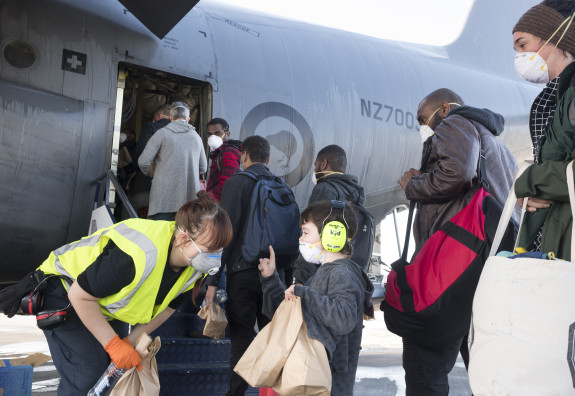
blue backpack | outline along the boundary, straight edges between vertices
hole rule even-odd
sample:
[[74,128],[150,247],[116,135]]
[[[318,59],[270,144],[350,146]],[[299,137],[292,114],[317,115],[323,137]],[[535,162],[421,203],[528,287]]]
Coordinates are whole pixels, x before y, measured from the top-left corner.
[[247,170],[239,173],[256,180],[250,205],[250,212],[243,242],[242,251],[243,258],[248,262],[252,262],[264,257],[269,257],[269,245],[273,246],[276,256],[291,256],[295,259],[299,253],[299,243],[300,229],[299,220],[300,216],[299,209],[292,191],[289,186],[284,183],[282,179],[276,176],[259,175],[252,171]]

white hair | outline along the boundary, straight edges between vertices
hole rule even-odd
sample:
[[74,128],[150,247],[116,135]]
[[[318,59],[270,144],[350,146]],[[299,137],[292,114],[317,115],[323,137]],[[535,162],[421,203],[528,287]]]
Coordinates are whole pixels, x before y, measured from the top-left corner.
[[173,102],[170,111],[170,116],[171,116],[173,120],[178,120],[182,119],[186,120],[190,117],[190,112],[188,107],[186,103],[180,102]]

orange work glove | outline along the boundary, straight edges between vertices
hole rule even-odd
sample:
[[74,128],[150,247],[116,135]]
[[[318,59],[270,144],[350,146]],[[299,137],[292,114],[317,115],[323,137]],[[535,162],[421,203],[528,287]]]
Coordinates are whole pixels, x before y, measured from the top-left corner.
[[127,369],[137,366],[138,370],[142,371],[141,358],[137,351],[128,343],[120,339],[117,334],[106,344],[105,349],[111,359],[118,368]]

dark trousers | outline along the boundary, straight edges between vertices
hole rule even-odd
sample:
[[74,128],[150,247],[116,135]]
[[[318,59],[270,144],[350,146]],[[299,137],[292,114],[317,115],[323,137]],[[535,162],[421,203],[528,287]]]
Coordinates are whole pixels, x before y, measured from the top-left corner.
[[422,345],[411,339],[403,338],[403,365],[405,372],[406,392],[406,396],[447,396],[449,392],[448,374],[452,369],[460,351],[467,369],[469,360],[469,354],[467,342],[467,336],[447,344],[443,343],[442,345],[434,348]]
[[[105,371],[110,362],[110,358],[102,346],[83,324],[77,315],[73,311],[68,314],[68,319],[64,324],[51,330],[44,330],[53,361],[60,377],[60,383],[58,389],[58,396],[69,396],[86,395]],[[68,303],[66,292],[62,285],[57,285],[51,278],[49,285],[44,294],[45,298],[43,309],[52,309],[56,307],[65,307]],[[128,336],[128,324],[117,320],[109,322],[112,327],[121,338]]]
[[255,328],[256,321],[260,330],[270,321],[266,316],[262,314],[262,287],[259,278],[259,272],[257,268],[251,269],[228,274],[226,279],[228,300],[226,302],[226,312],[229,324],[231,343],[230,376],[230,385],[226,396],[235,396],[244,395],[248,385],[242,378],[232,370],[255,337],[256,333]]

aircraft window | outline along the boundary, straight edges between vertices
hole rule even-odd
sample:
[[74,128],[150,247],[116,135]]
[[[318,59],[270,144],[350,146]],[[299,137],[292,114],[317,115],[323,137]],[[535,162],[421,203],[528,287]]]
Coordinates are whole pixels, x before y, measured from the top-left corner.
[[15,67],[20,69],[24,69],[28,68],[33,65],[36,59],[36,54],[34,49],[28,44],[22,41],[18,40],[13,40],[6,44],[3,50],[3,56],[6,61],[11,65]]

